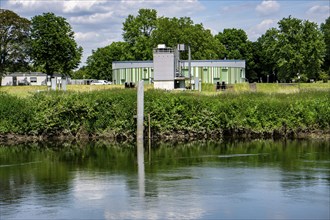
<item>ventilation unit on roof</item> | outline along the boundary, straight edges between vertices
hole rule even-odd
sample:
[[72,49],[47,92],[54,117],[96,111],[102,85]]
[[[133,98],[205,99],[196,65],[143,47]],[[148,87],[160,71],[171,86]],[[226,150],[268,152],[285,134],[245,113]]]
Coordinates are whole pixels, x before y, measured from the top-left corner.
[[166,47],[166,45],[164,44],[158,44],[157,48],[160,49],[165,49]]

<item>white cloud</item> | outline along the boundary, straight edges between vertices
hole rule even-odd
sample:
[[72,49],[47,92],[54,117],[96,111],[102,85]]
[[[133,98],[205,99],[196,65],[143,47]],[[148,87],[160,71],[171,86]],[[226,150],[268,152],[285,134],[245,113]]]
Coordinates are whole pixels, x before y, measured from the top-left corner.
[[330,6],[324,6],[316,5],[312,7],[307,11],[307,14],[314,14],[323,13],[321,14],[325,13],[329,14],[330,12]]
[[68,13],[75,13],[83,11],[89,11],[98,6],[102,5],[107,2],[106,1],[100,0],[79,1],[77,0],[68,0],[63,2],[63,12]]
[[328,5],[315,5],[308,9],[308,11],[306,13],[309,19],[314,20],[323,20],[330,16],[330,6]]
[[256,29],[262,31],[264,31],[268,29],[276,24],[276,21],[272,19],[268,19],[264,20],[256,26]]
[[270,19],[265,19],[255,26],[249,29],[247,32],[248,35],[250,40],[253,41],[257,40],[257,38],[258,38],[263,34],[269,29],[276,26],[277,23],[276,20]]
[[9,7],[14,9],[14,11],[24,12],[22,13],[25,14],[31,13],[34,15],[32,16],[37,15],[36,12],[42,12],[38,14],[51,11],[53,12],[61,10],[62,6],[55,0],[44,1],[40,0],[8,0],[8,3]]
[[115,41],[122,41],[122,24],[129,14],[137,15],[139,9],[144,8],[157,9],[158,16],[175,17],[179,17],[190,16],[193,20],[194,15],[198,14],[205,9],[202,2],[198,0],[173,0],[169,1],[163,0],[79,0],[64,0],[60,1],[56,0],[0,0],[3,7],[14,11],[20,15],[29,18],[47,12],[52,12],[58,16],[65,17],[72,27],[78,44],[84,48],[82,64],[85,62],[86,57],[90,55],[92,50],[108,45]]
[[78,41],[87,41],[92,40],[99,37],[101,35],[95,32],[76,32],[75,35],[75,39]]
[[9,4],[15,6],[19,7],[30,8],[34,7],[38,5],[41,5],[42,1],[32,0],[28,1],[20,0],[8,0]]
[[112,11],[105,13],[97,13],[89,15],[83,15],[69,18],[70,22],[78,24],[101,24],[105,22],[105,21],[109,21],[113,15],[114,14]]
[[258,6],[257,4],[256,11],[259,13],[264,16],[272,14],[280,10],[280,4],[276,1],[270,1],[266,0],[268,1],[262,1]]
[[322,5],[314,5],[309,8],[309,9],[305,11],[305,19],[309,20],[310,21],[315,22],[321,24],[319,23],[324,23],[326,19],[330,16],[330,6],[326,4]]

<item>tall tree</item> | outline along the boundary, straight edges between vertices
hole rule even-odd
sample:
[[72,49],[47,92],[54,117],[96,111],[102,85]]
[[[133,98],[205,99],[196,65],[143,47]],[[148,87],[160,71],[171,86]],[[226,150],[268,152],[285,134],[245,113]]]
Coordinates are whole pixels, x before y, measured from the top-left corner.
[[112,62],[115,61],[132,60],[133,58],[128,51],[129,45],[128,43],[124,42],[114,42],[110,45],[102,48],[99,48],[95,51],[93,51],[92,55],[88,57],[86,63],[87,63],[86,70],[87,74],[88,72],[88,77],[98,79],[106,79],[110,81],[112,81]]
[[326,53],[323,66],[324,71],[328,74],[328,77],[330,77],[330,17],[328,17],[325,22],[321,24],[321,30],[324,36],[324,40],[326,47]]
[[288,80],[295,78],[297,76],[307,76],[311,78],[318,77],[318,76],[323,59],[325,46],[322,40],[322,36],[319,31],[316,24],[308,21],[303,21],[299,19],[289,17],[287,18],[283,18],[279,23],[279,32],[276,47],[274,54],[279,72],[279,76],[281,79]]
[[322,32],[319,29],[317,24],[313,22],[307,20],[303,22],[302,32],[303,36],[303,40],[302,55],[304,56],[303,63],[303,72],[308,78],[313,79],[320,79],[321,67],[323,65],[326,49]]
[[224,29],[223,33],[219,32],[215,37],[225,46],[225,54],[226,58],[231,59],[246,59],[247,56],[249,52],[248,51],[248,39],[247,35],[244,30],[232,28],[233,29]]
[[70,74],[70,71],[75,68],[79,65],[82,53],[82,47],[78,47],[78,46],[74,38],[74,33],[70,25],[65,18],[57,16],[52,13],[44,13],[44,14],[36,16],[32,18],[31,41],[32,52],[31,55],[33,59],[35,65],[40,66],[43,68],[47,75],[52,75],[57,72],[64,74]]
[[[218,59],[223,56],[224,46],[214,38],[210,31],[204,28],[202,24],[194,24],[192,20],[189,17],[173,18],[162,17],[157,19],[157,27],[152,34],[153,44],[154,48],[157,44],[165,44],[170,47],[175,47],[179,44],[184,44],[191,46],[192,59]],[[187,53],[182,53],[182,58],[187,58]]]
[[261,74],[262,70],[262,68],[260,60],[262,59],[261,53],[261,47],[259,43],[258,42],[254,42],[248,41],[248,47],[250,52],[250,56],[248,60],[246,60],[246,78],[247,78],[249,82],[257,82],[260,78],[261,77],[262,78]]
[[225,48],[224,53],[224,57],[221,58],[232,59],[245,60],[246,62],[246,77],[251,80],[255,81],[256,75],[255,70],[252,69],[255,68],[255,62],[253,54],[253,50],[255,45],[250,41],[248,39],[247,35],[245,31],[241,29],[232,28],[230,29],[224,29],[223,32],[219,32],[215,37],[221,44],[223,44]]
[[274,80],[273,81],[277,80],[277,76],[278,72],[277,67],[277,61],[276,63],[277,58],[274,55],[277,48],[277,43],[279,31],[275,28],[271,28],[266,31],[267,32],[260,37],[259,37],[256,43],[256,50],[254,54],[255,57],[257,57],[259,64],[258,74],[257,75],[258,79],[266,79],[267,75],[271,75]]
[[153,31],[156,27],[157,15],[157,11],[153,9],[140,9],[137,16],[129,15],[123,24],[123,39],[130,45],[130,49],[136,60],[148,60],[152,59],[152,50],[151,35]]
[[27,69],[29,64],[28,47],[28,43],[30,31],[30,21],[17,15],[17,14],[12,11],[8,10],[0,9],[0,87],[2,78],[7,72],[17,71],[21,70],[23,71]]
[[[280,28],[276,29],[269,29],[259,40],[262,44],[263,53],[266,58],[264,61],[268,65],[272,66],[271,68],[276,71],[278,79],[282,81],[289,81],[295,78],[302,76],[305,78],[317,78],[318,80],[325,53],[325,46],[322,34],[315,23],[307,21],[303,21],[299,19],[290,17],[284,18],[278,22]],[[266,60],[270,58],[272,60]]]

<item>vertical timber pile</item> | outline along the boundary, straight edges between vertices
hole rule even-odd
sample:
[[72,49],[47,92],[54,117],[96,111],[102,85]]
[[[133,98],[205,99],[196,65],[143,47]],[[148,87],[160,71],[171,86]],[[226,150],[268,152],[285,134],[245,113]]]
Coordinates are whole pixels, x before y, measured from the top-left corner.
[[143,128],[144,112],[144,82],[143,80],[138,83],[137,96],[137,143],[143,142],[143,138],[144,132],[143,133],[144,127]]
[[144,127],[143,128],[144,114],[144,81],[142,80],[143,81],[139,81],[137,91],[137,148],[138,176],[139,194],[141,198],[144,198],[145,194],[145,179],[144,160],[144,146],[143,139],[144,131],[143,133]]

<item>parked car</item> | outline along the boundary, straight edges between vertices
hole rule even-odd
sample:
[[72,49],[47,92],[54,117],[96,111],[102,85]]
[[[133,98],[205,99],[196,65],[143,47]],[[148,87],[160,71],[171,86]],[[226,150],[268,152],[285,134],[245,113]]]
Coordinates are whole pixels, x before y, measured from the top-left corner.
[[109,85],[112,83],[106,80],[94,80],[96,81],[92,81],[91,84],[92,85]]

